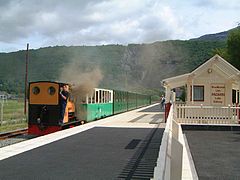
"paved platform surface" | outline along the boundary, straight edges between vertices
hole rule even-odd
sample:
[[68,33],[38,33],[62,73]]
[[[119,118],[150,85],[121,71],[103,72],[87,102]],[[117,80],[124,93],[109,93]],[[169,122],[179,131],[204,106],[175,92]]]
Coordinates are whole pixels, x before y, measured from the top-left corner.
[[[164,124],[158,123],[162,121],[163,113],[157,111],[160,105],[152,105],[151,108],[144,108],[125,113],[81,126],[37,138],[32,140],[7,147],[0,148],[0,179],[80,179],[151,179],[159,150],[162,135],[164,128]],[[145,117],[143,121],[140,116]],[[12,151],[13,155],[8,154]],[[15,150],[19,147],[21,150]],[[133,120],[137,118],[139,120]],[[146,118],[147,116],[151,119]]]
[[207,130],[201,131],[203,130],[184,130],[192,156],[196,169],[198,176],[200,180],[217,179],[221,180],[236,179],[240,179],[240,155],[239,157],[240,151],[240,131],[215,131],[211,130],[211,131]]

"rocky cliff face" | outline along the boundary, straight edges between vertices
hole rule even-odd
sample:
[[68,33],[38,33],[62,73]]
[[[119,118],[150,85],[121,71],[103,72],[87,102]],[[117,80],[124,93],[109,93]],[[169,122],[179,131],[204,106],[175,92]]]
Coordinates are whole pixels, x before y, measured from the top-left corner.
[[149,45],[131,45],[127,46],[124,52],[123,59],[122,57],[121,62],[124,75],[125,73],[126,79],[125,86],[142,86],[152,88],[159,88],[161,85],[160,81],[164,78],[176,75],[187,72],[187,68],[183,68],[185,59],[183,58],[187,55],[187,51],[185,51],[180,46],[172,44],[172,42],[168,42],[164,44],[161,43],[157,43]]

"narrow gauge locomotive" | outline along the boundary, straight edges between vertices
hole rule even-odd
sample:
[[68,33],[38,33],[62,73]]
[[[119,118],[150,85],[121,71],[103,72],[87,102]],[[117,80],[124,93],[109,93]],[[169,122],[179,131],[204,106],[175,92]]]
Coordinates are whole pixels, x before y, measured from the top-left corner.
[[89,95],[80,96],[75,93],[71,93],[71,87],[70,90],[70,97],[67,104],[63,121],[63,124],[59,124],[61,116],[60,114],[61,110],[60,99],[60,95],[59,95],[61,87],[68,84],[64,83],[45,81],[40,81],[36,82],[29,82],[29,94],[28,117],[28,130],[29,134],[40,135],[44,135],[70,127],[103,118],[109,116],[141,107],[151,104],[151,96],[128,92],[123,91],[95,88],[93,90]]

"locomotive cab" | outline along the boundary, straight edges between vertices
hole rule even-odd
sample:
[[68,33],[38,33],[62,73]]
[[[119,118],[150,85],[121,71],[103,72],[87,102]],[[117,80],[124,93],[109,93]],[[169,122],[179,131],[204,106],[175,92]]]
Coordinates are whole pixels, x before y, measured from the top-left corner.
[[[29,134],[40,135],[48,134],[62,129],[66,125],[76,120],[75,115],[75,108],[74,104],[71,100],[71,98],[67,98],[69,99],[66,106],[65,111],[64,118],[65,119],[61,120],[61,102],[59,92],[60,94],[60,88],[64,85],[68,85],[64,83],[52,82],[30,82],[29,85],[29,94],[28,117],[28,128]],[[59,123],[63,120],[63,124]]]

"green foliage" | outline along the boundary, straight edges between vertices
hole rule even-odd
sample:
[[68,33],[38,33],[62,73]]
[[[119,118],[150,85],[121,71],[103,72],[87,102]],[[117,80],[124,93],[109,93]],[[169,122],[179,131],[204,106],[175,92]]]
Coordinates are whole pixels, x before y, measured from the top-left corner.
[[234,66],[238,69],[240,70],[240,27],[238,27],[231,30],[228,35],[227,40],[226,46],[221,48],[217,48],[213,49],[212,54],[212,55],[217,54],[218,54],[222,57],[227,60]]
[[[160,82],[162,79],[190,72],[212,56],[212,49],[227,47],[225,41],[199,41],[194,40],[184,41],[177,40],[173,41],[156,42],[151,44],[132,44],[127,46],[119,45],[95,46],[76,46],[68,47],[64,46],[48,47],[29,51],[29,81],[47,80],[48,81],[64,81],[61,78],[62,71],[72,65],[78,71],[73,73],[80,73],[95,67],[100,68],[104,78],[100,83],[99,87],[123,90],[139,91],[158,89],[157,95],[162,91]],[[12,93],[22,94],[24,90],[25,64],[25,51],[19,51],[10,53],[0,53],[0,91],[3,90]]]
[[229,59],[230,63],[234,65],[236,68],[240,69],[240,27],[239,27],[235,29],[234,29],[231,31],[230,31],[227,41],[227,49],[229,57]]
[[212,54],[213,55],[217,54],[224,58],[224,59],[228,60],[229,58],[228,52],[226,47],[224,48],[219,48],[213,49]]
[[156,95],[152,95],[154,96],[151,96],[151,99],[152,103],[156,102],[160,102],[160,98],[161,100],[160,96]]
[[180,88],[182,91],[182,93],[179,98],[182,102],[185,102],[186,100],[187,94],[186,87],[180,87]]

